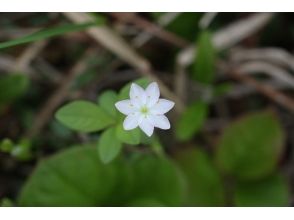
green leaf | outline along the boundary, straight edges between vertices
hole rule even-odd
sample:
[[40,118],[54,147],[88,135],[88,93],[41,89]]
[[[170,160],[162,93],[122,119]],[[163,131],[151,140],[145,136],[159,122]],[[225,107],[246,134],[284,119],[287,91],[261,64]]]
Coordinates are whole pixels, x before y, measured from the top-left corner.
[[73,147],[45,160],[40,163],[27,181],[22,189],[18,199],[18,206],[54,206],[58,207],[71,206],[121,206],[128,205],[144,198],[156,201],[161,204],[169,206],[181,206],[184,192],[183,178],[178,169],[170,160],[158,158],[151,155],[142,156],[134,160],[132,158],[116,160],[106,165],[101,162],[96,152],[96,148],[91,146],[82,146],[80,147]]
[[278,174],[275,174],[265,179],[261,180],[257,182],[241,182],[237,183],[236,187],[235,198],[234,198],[236,206],[247,207],[266,207],[273,206],[271,207],[282,206],[288,206],[289,204],[290,194],[289,187],[286,181],[282,175]]
[[85,132],[91,132],[98,131],[105,128],[114,123],[114,121],[111,116],[107,113],[100,107],[93,103],[86,101],[74,101],[64,106],[58,110],[55,116],[61,123],[70,128],[74,130]]
[[19,197],[19,206],[55,206],[59,207],[68,206],[96,206],[106,204],[113,191],[116,186],[116,173],[117,171],[114,165],[104,166],[100,161],[94,147],[75,147],[58,154],[48,159],[42,161],[38,166],[23,188]]
[[131,85],[133,82],[137,84],[145,89],[150,82],[150,80],[146,78],[140,78],[134,81],[129,83],[123,87],[120,91],[118,100],[130,99],[129,98],[129,93]]
[[139,199],[140,198],[152,198],[157,199],[157,201],[168,206],[178,206],[182,204],[184,200],[185,195],[186,181],[183,175],[175,164],[169,160],[165,158],[153,157],[149,155],[149,156],[137,158],[139,159],[133,163],[134,175],[136,180],[133,192],[136,196],[140,195]]
[[29,81],[28,77],[24,74],[9,74],[11,75],[1,76],[0,79],[0,105],[9,103],[13,101],[25,93],[26,90],[28,89]]
[[111,127],[103,132],[98,143],[98,150],[100,158],[101,159],[103,163],[108,163],[110,162],[120,153],[122,146],[121,142],[116,138],[115,129],[115,127]]
[[223,184],[220,173],[219,173],[207,154],[203,150],[199,149],[188,149],[180,151],[176,155],[176,160],[182,170],[187,177],[188,181],[188,196],[187,200],[188,206],[225,206],[225,200]]
[[205,102],[199,101],[198,101],[188,107],[187,108],[181,116],[178,121],[176,125],[176,136],[179,140],[183,141],[190,140],[202,127],[207,117],[208,113],[208,106]]
[[81,24],[72,24],[64,25],[56,27],[44,29],[42,30],[26,36],[16,39],[0,43],[0,49],[1,49],[18,45],[48,38],[53,37],[60,35],[67,34],[65,33],[80,31],[92,26],[101,24],[99,20],[96,22]]
[[114,91],[110,90],[105,92],[99,96],[98,101],[99,104],[103,109],[114,117],[116,116],[117,111],[115,107],[115,103],[117,102],[117,95]]
[[14,144],[10,139],[6,138],[4,139],[0,142],[0,149],[1,151],[6,153],[10,153],[13,148]]
[[219,166],[226,173],[240,179],[260,179],[272,173],[276,168],[282,152],[284,148],[284,134],[279,122],[273,113],[269,111],[265,111],[248,115],[239,120],[235,121],[226,128],[220,140],[217,150],[216,158]]
[[125,130],[123,127],[123,123],[121,122],[122,123],[118,123],[116,127],[116,137],[123,143],[132,145],[136,145],[140,143],[140,138],[141,136],[139,128],[136,128],[132,130]]
[[162,207],[166,206],[157,200],[153,198],[138,198],[140,199],[136,199],[130,202],[127,206],[134,207]]
[[194,72],[193,77],[198,81],[204,84],[209,84],[213,83],[215,76],[215,66],[216,54],[213,45],[211,33],[207,31],[203,31],[200,35],[198,40],[197,43],[197,52],[196,57],[195,55],[196,60],[194,64]]

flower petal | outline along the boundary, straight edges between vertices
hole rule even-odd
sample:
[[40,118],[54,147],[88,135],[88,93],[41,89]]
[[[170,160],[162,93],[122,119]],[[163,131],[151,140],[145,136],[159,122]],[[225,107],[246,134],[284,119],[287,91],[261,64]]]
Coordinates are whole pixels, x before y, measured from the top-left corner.
[[149,84],[145,91],[146,95],[146,104],[148,107],[152,107],[158,100],[160,95],[160,91],[157,83],[156,82],[152,82],[154,83]]
[[140,116],[140,114],[138,113],[132,113],[128,115],[125,119],[123,123],[123,126],[125,130],[131,130],[137,127],[141,121]]
[[154,127],[149,121],[147,118],[144,118],[140,124],[139,125],[139,126],[144,133],[148,136],[150,137],[153,133],[154,129]]
[[128,115],[136,111],[137,110],[130,100],[123,100],[118,102],[117,103],[116,101],[115,106],[118,110],[119,111],[124,114],[127,115]]
[[170,123],[168,119],[165,115],[149,115],[148,118],[149,122],[154,125],[154,126],[159,128],[162,129],[167,130],[165,129],[170,129]]
[[164,114],[172,109],[175,103],[171,101],[164,99],[159,99],[157,103],[153,106],[152,107],[150,110],[152,114]]
[[131,86],[130,91],[130,95],[129,93],[132,102],[135,106],[139,107],[139,106],[147,104],[146,103],[146,94],[143,88],[138,85],[134,83],[132,83]]

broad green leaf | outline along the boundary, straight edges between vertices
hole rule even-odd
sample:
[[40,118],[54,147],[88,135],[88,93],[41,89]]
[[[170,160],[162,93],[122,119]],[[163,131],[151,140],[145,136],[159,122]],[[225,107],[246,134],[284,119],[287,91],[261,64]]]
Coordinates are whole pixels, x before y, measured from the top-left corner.
[[7,198],[4,198],[0,200],[0,207],[13,207],[14,205],[13,201],[11,199]]
[[121,122],[122,123],[118,123],[116,127],[116,137],[123,143],[127,144],[136,145],[140,143],[140,140],[141,136],[139,128],[136,128],[132,130],[125,130],[123,127],[123,123]]
[[116,107],[115,109],[115,104],[117,101],[117,95],[114,91],[110,90],[105,92],[99,96],[98,101],[99,104],[103,109],[114,117],[116,116],[117,112]]
[[28,89],[29,81],[28,77],[24,74],[12,74],[4,76],[0,76],[0,105],[3,104],[9,103],[13,101],[25,93],[26,90]]
[[265,179],[263,179],[257,182],[243,182],[237,183],[236,187],[235,196],[234,201],[235,199],[235,205],[243,207],[245,206],[250,207],[256,206],[254,207],[266,207],[273,206],[271,207],[282,206],[288,206],[289,204],[290,194],[289,187],[286,181],[282,175],[278,174],[275,174]]
[[113,191],[116,186],[116,176],[117,168],[113,165],[104,166],[100,161],[94,147],[75,147],[58,154],[48,159],[44,160],[39,164],[34,172],[25,185],[21,192],[19,199],[19,206],[55,206],[59,207],[66,206],[97,206],[106,204]]
[[205,31],[201,33],[197,42],[197,49],[196,60],[194,64],[194,73],[193,75],[196,80],[204,84],[209,84],[213,83],[215,76],[215,64],[216,54],[213,46],[212,37],[210,33],[211,32]]
[[78,147],[73,147],[45,160],[40,163],[27,181],[22,189],[18,199],[18,206],[55,206],[59,207],[68,206],[125,206],[145,198],[149,200],[149,205],[153,201],[157,202],[156,206],[163,204],[169,206],[180,206],[182,203],[182,197],[185,190],[182,177],[173,163],[167,159],[158,158],[151,155],[146,155],[136,159],[129,158],[116,160],[106,165],[101,162],[96,152],[96,148],[91,146],[82,146]]
[[0,49],[1,49],[18,45],[48,38],[53,37],[60,35],[67,34],[65,33],[80,31],[92,26],[101,24],[99,20],[97,22],[81,24],[69,24],[51,28],[44,29],[29,35],[16,39],[0,43]]
[[130,99],[129,98],[129,93],[131,85],[133,82],[137,84],[143,88],[145,89],[148,85],[150,82],[150,80],[146,78],[140,78],[136,80],[125,85],[120,91],[118,100]]
[[176,125],[176,136],[179,140],[183,141],[190,140],[202,127],[207,117],[208,113],[208,105],[202,101],[198,101],[193,104],[189,106],[181,116],[179,120]]
[[219,167],[226,173],[240,179],[260,179],[272,173],[276,168],[282,152],[284,148],[284,133],[278,120],[273,113],[269,111],[250,114],[232,123],[225,129],[223,134],[220,139],[216,154]]
[[131,201],[128,205],[128,206],[133,207],[164,207],[165,205],[157,200],[153,198],[140,198],[138,199],[133,200],[135,201]]
[[91,132],[98,131],[105,128],[114,123],[114,121],[111,116],[100,107],[92,102],[84,101],[74,101],[60,108],[57,112],[55,116],[61,123],[70,128],[74,130],[85,132]]
[[189,149],[180,151],[176,155],[176,160],[182,170],[186,176],[188,181],[188,190],[187,206],[225,206],[225,196],[222,179],[220,174],[215,167],[207,154],[203,150],[199,149]]
[[108,163],[112,161],[120,152],[122,147],[122,143],[117,139],[116,134],[115,127],[110,127],[112,128],[109,128],[102,133],[98,143],[98,150],[100,158],[103,163]]
[[183,175],[177,167],[170,160],[163,158],[147,156],[149,157],[140,157],[137,162],[133,163],[134,174],[136,179],[135,185],[133,193],[136,195],[140,195],[140,197],[147,198],[152,198],[157,199],[157,201],[168,206],[179,206],[183,203],[185,195],[185,191],[186,183]]

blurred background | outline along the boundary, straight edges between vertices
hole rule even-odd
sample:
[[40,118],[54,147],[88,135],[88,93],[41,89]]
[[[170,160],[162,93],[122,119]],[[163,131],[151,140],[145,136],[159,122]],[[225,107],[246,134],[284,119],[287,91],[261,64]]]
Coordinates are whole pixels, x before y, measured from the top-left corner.
[[[0,205],[5,206],[292,206],[294,181],[294,91],[294,13],[177,13],[0,13]],[[131,133],[121,130],[122,116],[114,108],[114,102],[126,98],[130,82],[136,82],[144,87],[152,81],[158,82],[162,97],[175,101],[176,105],[168,115],[172,126],[170,130],[156,130],[152,138],[148,138],[137,130]],[[88,106],[82,106],[72,109],[62,107],[76,100],[87,100],[104,110],[105,115],[87,114]],[[98,129],[81,128],[81,126],[95,126],[93,121],[97,122]],[[106,131],[114,131],[107,138]]]

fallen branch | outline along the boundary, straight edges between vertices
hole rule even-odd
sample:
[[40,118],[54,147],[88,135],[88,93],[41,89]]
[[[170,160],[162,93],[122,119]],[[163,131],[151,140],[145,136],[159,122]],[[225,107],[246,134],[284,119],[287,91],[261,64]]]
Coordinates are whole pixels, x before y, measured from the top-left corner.
[[247,75],[241,73],[237,70],[230,70],[225,72],[227,73],[227,74],[231,76],[231,77],[248,85],[251,86],[264,95],[276,103],[292,112],[294,112],[294,100],[280,92],[275,90],[271,87],[267,85],[263,84],[260,83],[253,78]]

